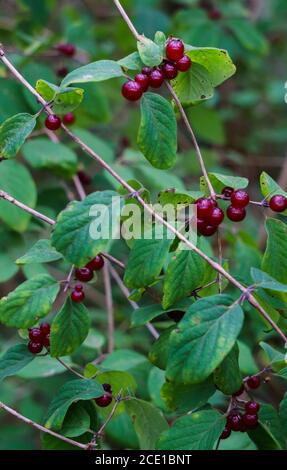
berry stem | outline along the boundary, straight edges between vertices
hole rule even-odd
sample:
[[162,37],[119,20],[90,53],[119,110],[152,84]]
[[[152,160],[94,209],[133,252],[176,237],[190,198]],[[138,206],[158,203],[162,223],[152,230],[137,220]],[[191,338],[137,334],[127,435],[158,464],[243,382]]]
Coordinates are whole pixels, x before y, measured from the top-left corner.
[[105,429],[113,417],[115,413],[117,408],[119,405],[121,401],[122,394],[122,390],[120,390],[115,399],[115,402],[111,411],[109,415],[106,420],[101,427],[95,434],[93,439],[92,442],[98,437],[102,437]]
[[9,202],[23,210],[27,212],[33,216],[51,225],[55,224],[54,220],[53,220],[41,213],[29,207],[23,203],[19,201],[6,192],[2,190],[0,190],[0,200],[1,198]]
[[140,42],[142,39],[142,37],[138,32],[127,14],[125,10],[122,6],[119,0],[114,0],[114,3],[116,7],[132,33],[136,40]]
[[0,409],[2,408],[3,409],[10,414],[14,416],[18,419],[35,428],[43,432],[51,435],[74,446],[78,447],[86,451],[89,447],[89,445],[80,443],[64,436],[44,427],[28,418],[22,415],[12,408],[6,405],[2,402],[0,402]]
[[108,316],[108,353],[112,353],[114,349],[114,332],[115,328],[114,319],[114,313],[112,293],[110,273],[109,262],[105,262],[103,269],[103,276],[105,292],[106,305]]
[[60,358],[56,358],[59,363],[69,371],[75,375],[82,379],[83,379],[87,378],[85,377],[81,374],[76,371],[67,364],[61,359]]
[[216,200],[216,194],[210,181],[205,165],[201,152],[201,151],[194,133],[187,116],[183,107],[177,95],[172,87],[169,82],[166,81],[166,85],[176,104],[179,110],[184,122],[193,142],[202,173],[206,181],[212,199]]

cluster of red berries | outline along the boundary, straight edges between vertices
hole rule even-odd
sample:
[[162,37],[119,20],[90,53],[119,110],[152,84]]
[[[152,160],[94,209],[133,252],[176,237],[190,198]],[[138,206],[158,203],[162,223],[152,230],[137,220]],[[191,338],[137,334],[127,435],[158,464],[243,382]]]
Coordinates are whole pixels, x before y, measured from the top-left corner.
[[[219,439],[226,439],[230,436],[232,431],[239,432],[245,432],[249,430],[253,429],[257,426],[258,422],[258,413],[260,409],[260,404],[257,402],[252,400],[245,403],[244,410],[240,410],[239,406],[237,406],[230,411],[227,417],[226,421],[226,425]],[[252,376],[247,379],[246,384],[248,388],[253,390],[257,389],[260,385],[261,381],[259,376]],[[245,385],[243,384],[239,390],[232,396],[235,398],[243,394],[245,390]]]
[[196,201],[197,211],[197,229],[200,234],[206,236],[212,236],[217,230],[219,226],[223,221],[224,217],[224,212],[217,206],[217,202],[215,200],[207,198],[201,198]]
[[112,394],[112,388],[110,384],[102,384],[103,388],[106,393],[105,393],[101,396],[95,399],[95,401],[98,406],[103,408],[109,406],[111,403],[113,399]]
[[29,336],[30,342],[29,340],[28,347],[29,351],[33,354],[37,354],[41,352],[45,346],[48,350],[50,346],[50,324],[48,323],[42,323],[39,328],[33,328],[29,329]]
[[58,116],[54,114],[49,114],[46,119],[45,121],[45,125],[47,129],[54,131],[58,130],[61,126],[62,122],[66,125],[70,125],[74,124],[75,120],[75,116],[72,112],[68,112],[70,113],[65,114],[62,119]]
[[184,44],[180,39],[174,38],[170,38],[167,43],[166,48],[166,58],[160,66],[152,68],[148,67],[144,67],[140,73],[136,75],[134,79],[124,83],[122,90],[122,94],[128,101],[137,101],[142,97],[143,93],[147,91],[149,87],[155,88],[157,89],[161,87],[165,79],[170,80],[175,79],[179,72],[185,72],[189,70],[192,64],[190,58],[184,54]]
[[[94,275],[94,272],[102,269],[104,265],[104,259],[101,255],[97,255],[94,259],[89,262],[85,267],[81,268],[77,268],[75,271],[75,278],[79,281],[84,282],[88,282],[92,280]],[[73,302],[80,303],[84,300],[85,296],[82,284],[76,284],[73,289],[71,294],[71,298]]]

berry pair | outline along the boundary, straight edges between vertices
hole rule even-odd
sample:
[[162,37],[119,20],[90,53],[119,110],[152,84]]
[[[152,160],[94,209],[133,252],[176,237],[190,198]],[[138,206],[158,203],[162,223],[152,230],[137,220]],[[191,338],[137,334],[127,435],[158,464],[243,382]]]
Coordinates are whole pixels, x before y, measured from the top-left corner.
[[66,56],[70,57],[74,56],[76,52],[76,48],[73,44],[69,43],[59,43],[56,47],[57,51]]
[[39,328],[35,328],[29,329],[29,336],[30,342],[29,340],[28,347],[29,351],[33,354],[37,354],[41,352],[44,346],[45,347],[49,350],[50,344],[50,325],[47,323],[42,323]]
[[[89,262],[85,267],[81,268],[77,268],[75,271],[75,278],[82,282],[88,282],[92,279],[94,275],[94,271],[98,271],[102,269],[104,265],[104,259],[101,255],[97,255],[94,259]],[[71,294],[71,298],[74,303],[80,303],[84,300],[85,296],[82,284],[76,284]]]
[[95,399],[96,404],[100,407],[106,407],[110,405],[113,399],[112,394],[112,388],[110,384],[103,384],[103,388],[106,393],[105,393],[101,396]]
[[236,191],[229,187],[225,187],[222,191],[222,195],[227,199],[230,199],[231,205],[227,209],[227,216],[231,221],[235,222],[239,222],[245,219],[246,215],[246,211],[245,207],[249,204],[250,200],[249,194],[245,190],[241,189],[237,190]]
[[217,205],[216,201],[210,198],[201,198],[196,201],[197,211],[197,228],[200,234],[206,236],[212,236],[217,230],[219,226],[223,221],[224,217],[224,213]]
[[149,87],[155,88],[157,89],[161,87],[165,79],[170,80],[175,79],[179,72],[185,72],[189,70],[192,64],[190,58],[184,54],[184,44],[180,39],[172,38],[167,42],[166,49],[166,58],[160,66],[154,68],[144,67],[141,72],[135,76],[134,80],[130,80],[123,85],[122,90],[122,94],[128,101],[136,101],[140,99],[143,93],[147,91]]
[[[62,121],[60,117],[56,115],[52,114],[48,115],[45,121],[45,125],[47,129],[54,131],[59,129],[61,127]],[[73,113],[69,112],[63,116],[63,123],[66,125],[72,125],[75,121],[75,117]]]

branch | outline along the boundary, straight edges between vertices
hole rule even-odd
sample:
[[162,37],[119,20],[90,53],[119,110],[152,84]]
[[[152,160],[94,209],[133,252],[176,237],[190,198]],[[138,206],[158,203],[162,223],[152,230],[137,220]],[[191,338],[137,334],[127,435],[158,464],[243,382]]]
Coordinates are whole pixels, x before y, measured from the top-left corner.
[[9,202],[23,210],[35,217],[51,225],[52,225],[56,224],[54,220],[35,210],[29,207],[23,203],[19,201],[10,195],[6,192],[2,190],[0,190],[0,200],[1,198]]
[[106,427],[113,417],[118,406],[119,406],[121,399],[122,392],[120,391],[115,399],[115,402],[113,407],[108,417],[99,430],[96,434],[97,436],[101,436],[103,433]]
[[86,377],[85,377],[81,374],[76,371],[67,364],[61,359],[60,358],[56,358],[59,363],[69,371],[73,373],[75,375],[82,379],[86,379]]
[[119,0],[114,0],[114,3],[121,15],[124,20],[132,33],[137,41],[141,41],[142,39],[141,35],[138,33],[132,22],[122,6]]
[[114,331],[115,327],[114,322],[114,312],[112,294],[111,281],[110,276],[109,265],[107,261],[104,265],[103,270],[103,274],[105,290],[106,305],[107,309],[108,317],[108,353],[112,353],[114,349]]
[[89,447],[89,445],[80,443],[71,439],[68,438],[42,426],[28,418],[22,415],[15,410],[6,405],[2,402],[0,402],[0,409],[2,408],[3,409],[20,420],[24,422],[29,425],[30,425],[39,430],[42,432],[49,434],[65,442],[74,446],[76,446],[86,451]]

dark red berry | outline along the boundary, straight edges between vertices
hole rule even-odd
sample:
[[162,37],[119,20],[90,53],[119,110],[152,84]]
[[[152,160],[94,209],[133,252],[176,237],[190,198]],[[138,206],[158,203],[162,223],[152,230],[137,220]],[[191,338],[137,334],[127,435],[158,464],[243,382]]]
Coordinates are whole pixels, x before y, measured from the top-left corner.
[[178,74],[177,66],[170,62],[167,62],[162,65],[162,70],[163,74],[166,79],[170,80],[175,79]]
[[123,84],[122,89],[122,93],[123,97],[130,101],[135,101],[139,100],[142,96],[143,92],[142,88],[140,84],[133,80],[130,80]]
[[150,67],[145,66],[145,68],[144,66],[141,73],[148,76],[150,75],[153,69]]
[[106,407],[110,405],[112,401],[113,398],[112,397],[110,394],[104,394],[104,395],[100,397],[95,399],[96,404],[101,407]]
[[196,201],[197,211],[197,217],[200,219],[206,220],[211,214],[214,207],[213,203],[211,199],[203,198],[201,198]]
[[86,265],[87,268],[93,271],[98,271],[102,269],[104,265],[104,258],[100,254],[98,255]]
[[147,91],[147,90],[149,86],[149,76],[141,73],[142,74],[138,74],[135,76],[135,80],[141,87],[143,92]]
[[260,387],[261,381],[260,377],[258,376],[252,376],[250,377],[249,377],[246,383],[247,383],[248,387],[252,389],[256,389]]
[[77,174],[80,180],[83,185],[87,185],[91,184],[91,177],[83,171],[81,169]]
[[237,208],[231,205],[231,206],[228,207],[227,211],[227,215],[230,220],[235,222],[239,222],[245,219],[246,215],[246,210],[243,208]]
[[209,237],[215,234],[218,228],[217,226],[210,225],[206,225],[201,229],[200,233],[204,236]]
[[77,303],[81,303],[84,299],[85,297],[85,295],[83,291],[73,290],[71,294],[71,298],[73,302]]
[[83,291],[83,286],[80,284],[76,284],[74,288],[75,291],[79,292]]
[[110,384],[106,383],[105,383],[102,385],[105,392],[113,393],[112,392],[112,388]]
[[245,390],[244,384],[242,384],[239,390],[234,393],[233,394],[234,397],[237,397],[243,394]]
[[176,61],[180,60],[183,57],[184,53],[184,44],[180,39],[174,38],[170,38],[166,46],[166,55],[169,60]]
[[221,13],[218,9],[214,8],[208,12],[208,15],[211,20],[215,20],[216,21],[221,19],[222,18],[222,14]]
[[282,195],[274,195],[270,200],[269,205],[271,210],[279,213],[285,211],[287,208],[287,198]]
[[48,115],[45,121],[45,126],[50,130],[54,130],[52,131],[58,130],[61,126],[61,120],[58,116],[54,115]]
[[176,66],[178,71],[184,72],[188,71],[191,67],[192,66],[192,62],[190,58],[186,55],[184,55],[181,59],[176,62]]
[[43,348],[43,346],[41,342],[37,342],[31,341],[28,344],[28,348],[31,353],[33,354],[37,354],[41,352]]
[[242,208],[246,207],[249,203],[250,199],[248,194],[246,191],[242,190],[237,190],[233,192],[231,196],[231,205],[237,208]]
[[207,224],[206,224],[205,220],[201,219],[197,219],[197,230],[201,233],[204,228],[205,228]]
[[207,217],[208,224],[215,226],[219,226],[223,221],[224,217],[224,213],[220,208],[216,207],[212,209],[211,215]]
[[40,324],[40,330],[43,336],[44,336],[50,333],[50,324],[46,322],[47,323],[44,323]]
[[224,188],[223,188],[221,193],[224,197],[229,199],[233,193],[234,191],[234,189],[230,187],[226,187]]
[[151,72],[151,73],[149,77],[149,82],[151,87],[156,88],[160,88],[164,81],[164,76],[161,70],[155,69]]
[[65,114],[63,118],[63,121],[65,125],[72,125],[75,121],[75,116],[72,112],[68,112],[70,113]]
[[241,415],[236,413],[237,414],[230,414],[227,418],[227,427],[234,431],[240,431],[241,429],[242,418]]
[[42,342],[43,346],[45,346],[47,348],[51,347],[50,346],[50,334],[46,334],[48,335],[44,336]]
[[29,339],[33,342],[41,342],[42,337],[42,333],[40,329],[41,328],[33,328],[29,330]]
[[93,271],[87,267],[82,267],[84,268],[79,268],[75,270],[75,275],[76,279],[82,282],[89,282],[93,277]]
[[243,421],[247,428],[254,428],[258,423],[258,416],[255,414],[244,414],[242,418]]
[[74,55],[76,51],[76,49],[74,45],[69,43],[61,43],[56,46],[58,51],[67,56],[71,56],[70,57]]
[[229,438],[231,434],[231,429],[227,426],[226,426],[223,431],[220,437],[220,439],[224,440],[225,439]]
[[260,409],[260,404],[258,402],[254,401],[249,401],[249,402],[245,404],[245,406],[246,414],[253,415],[257,415]]
[[69,72],[67,67],[63,66],[64,67],[60,67],[58,68],[56,73],[58,74],[56,75],[62,78],[66,76]]

